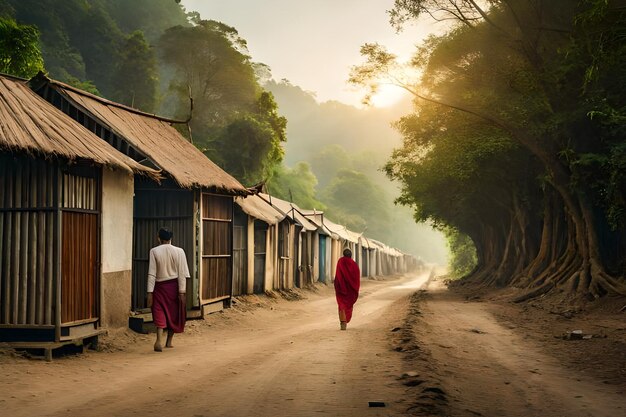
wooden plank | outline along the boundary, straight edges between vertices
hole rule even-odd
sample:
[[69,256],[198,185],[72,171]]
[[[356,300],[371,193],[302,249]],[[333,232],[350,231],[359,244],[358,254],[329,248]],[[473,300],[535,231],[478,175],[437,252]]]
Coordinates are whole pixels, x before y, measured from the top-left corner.
[[54,238],[55,242],[54,254],[55,266],[55,275],[54,279],[55,283],[54,290],[54,302],[53,309],[55,313],[54,321],[55,325],[55,340],[59,341],[61,336],[60,332],[61,320],[61,294],[62,282],[61,284],[62,274],[61,266],[62,246],[62,215],[61,207],[63,199],[62,187],[64,179],[61,174],[60,169],[56,169],[55,174],[56,183],[55,192],[56,207],[57,207],[55,230]]
[[[0,305],[4,305],[6,303],[5,298],[4,284],[5,280],[8,280],[3,260],[5,259],[6,255],[4,251],[5,246],[4,244],[6,232],[5,225],[5,213],[0,211]],[[5,200],[5,196],[9,179],[7,173],[9,169],[8,158],[6,155],[0,155],[0,208],[4,208],[6,203]],[[0,324],[3,323],[3,315],[0,309]],[[11,214],[7,212],[6,216],[10,216]]]
[[[28,296],[28,223],[30,213],[22,213],[21,217],[20,238],[20,271],[19,275],[18,304],[18,323],[26,323],[26,315]],[[24,192],[22,195],[22,201],[24,205],[28,198],[28,192]],[[27,184],[27,180],[22,183]]]
[[[37,265],[36,288],[36,317],[35,322],[42,325],[45,321],[45,276],[46,278],[45,269],[45,261],[46,257],[44,249],[45,249],[45,235],[46,231],[49,226],[46,222],[46,213],[38,213],[37,242]],[[45,187],[45,183],[41,183],[41,188]]]
[[13,235],[12,239],[13,243],[12,249],[13,248],[11,260],[12,266],[12,273],[10,277],[12,289],[11,302],[10,300],[11,310],[11,316],[10,323],[19,324],[19,317],[18,319],[19,309],[18,299],[19,295],[19,280],[21,272],[20,269],[20,249],[21,213],[15,213],[13,224]]
[[27,317],[27,323],[32,324],[36,324],[36,293],[37,267],[36,269],[38,255],[36,251],[37,245],[37,213],[30,213],[29,218],[29,231],[28,235],[29,251],[28,255],[29,259],[28,265],[29,263],[27,278],[28,278]]
[[11,324],[0,324],[0,328],[4,328],[19,329],[23,328],[26,329],[53,329],[54,327],[53,325],[27,324],[17,324],[19,325]]
[[5,237],[5,253],[3,257],[3,269],[5,273],[5,278],[2,283],[3,288],[2,311],[2,323],[11,323],[10,312],[12,291],[11,290],[11,285],[14,267],[11,261],[13,257],[12,254],[14,250],[12,238],[13,221],[14,215],[10,213],[6,215],[4,231]]

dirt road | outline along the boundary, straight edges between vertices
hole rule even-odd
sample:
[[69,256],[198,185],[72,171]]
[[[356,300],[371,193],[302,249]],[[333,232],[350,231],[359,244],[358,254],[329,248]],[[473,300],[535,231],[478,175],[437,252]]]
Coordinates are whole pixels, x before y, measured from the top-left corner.
[[[493,313],[495,307],[487,302],[466,302],[456,294],[450,293],[440,281],[434,280],[427,285],[428,291],[417,304],[420,319],[413,325],[413,334],[422,351],[418,356],[428,361],[429,377],[436,380],[446,391],[444,413],[456,416],[505,416],[580,417],[584,416],[605,417],[626,416],[626,385],[623,381],[610,385],[578,370],[565,368],[558,357],[548,356],[544,345],[534,340],[519,326],[497,320]],[[625,351],[615,357],[614,366],[626,369]],[[592,350],[594,341],[569,342],[561,340],[561,347],[577,343],[587,344]],[[515,313],[516,307],[510,305],[509,318]],[[569,355],[567,349],[558,349],[561,355]],[[537,332],[538,328],[529,323],[528,327]],[[597,362],[596,367],[604,365]]]
[[[496,321],[482,304],[470,304],[440,295],[438,287],[431,287],[432,294],[415,305],[408,298],[428,282],[428,273],[384,281],[364,281],[354,318],[347,331],[338,330],[335,301],[330,286],[306,293],[306,299],[295,302],[254,296],[242,299],[232,309],[210,316],[204,321],[190,321],[185,334],[175,339],[175,348],[158,353],[152,351],[153,337],[126,332],[109,337],[104,351],[57,358],[51,363],[0,354],[0,416],[142,416],[146,415],[203,416],[386,416],[417,415],[552,416],[621,416],[626,408],[623,386],[604,386],[590,379],[574,375],[542,352],[539,347]],[[415,401],[433,400],[432,408],[415,407]],[[385,402],[385,408],[368,407],[370,401]]]
[[[142,416],[158,410],[158,415],[189,416],[300,416],[322,415],[339,416],[375,416],[400,415],[406,409],[403,386],[395,380],[402,371],[402,356],[391,351],[386,338],[389,328],[403,319],[404,310],[388,308],[403,299],[427,280],[427,274],[391,281],[365,281],[361,297],[355,308],[355,316],[347,331],[339,331],[335,300],[329,287],[299,302],[276,301],[259,308],[238,304],[233,310],[211,316],[205,321],[188,322],[188,332],[175,340],[175,348],[158,353],[152,351],[152,336],[140,336],[122,351],[112,353],[90,352],[86,355],[58,358],[51,362],[4,358],[0,364],[0,414],[13,417],[28,416]],[[369,408],[368,401],[385,401],[386,408]]]

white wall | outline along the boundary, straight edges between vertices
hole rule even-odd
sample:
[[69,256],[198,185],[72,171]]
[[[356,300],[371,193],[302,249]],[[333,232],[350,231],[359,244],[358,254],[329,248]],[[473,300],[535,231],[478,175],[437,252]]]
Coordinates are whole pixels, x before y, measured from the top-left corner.
[[132,266],[133,209],[133,195],[134,185],[133,176],[125,172],[103,169],[102,194],[102,251],[101,256],[103,273],[131,270]]
[[133,199],[134,183],[133,176],[129,173],[103,169],[102,184],[101,246],[101,323],[104,328],[119,328],[128,326],[128,317],[131,306],[133,214]]

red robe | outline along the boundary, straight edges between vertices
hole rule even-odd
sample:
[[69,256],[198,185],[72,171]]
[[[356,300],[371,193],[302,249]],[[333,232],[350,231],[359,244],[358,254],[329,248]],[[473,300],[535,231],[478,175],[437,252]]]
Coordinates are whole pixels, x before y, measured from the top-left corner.
[[337,303],[340,311],[345,311],[346,315],[346,321],[350,322],[352,315],[354,305],[358,298],[360,286],[360,271],[357,263],[348,257],[341,257],[337,263],[336,274],[334,283]]

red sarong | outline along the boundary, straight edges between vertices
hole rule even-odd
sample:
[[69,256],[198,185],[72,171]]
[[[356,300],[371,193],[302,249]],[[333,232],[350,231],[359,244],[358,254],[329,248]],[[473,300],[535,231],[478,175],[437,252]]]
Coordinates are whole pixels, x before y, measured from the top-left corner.
[[153,293],[152,315],[154,324],[158,328],[166,328],[176,333],[183,333],[186,319],[186,308],[185,304],[180,302],[177,279],[171,279],[166,281],[156,282]]
[[341,257],[337,263],[336,274],[334,284],[338,307],[340,311],[345,311],[346,317],[346,321],[350,322],[352,315],[354,305],[358,298],[360,286],[360,271],[357,263],[348,257]]

